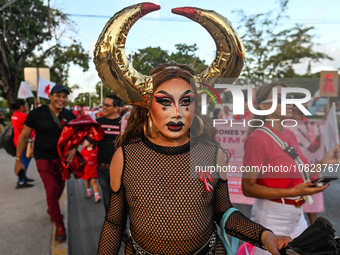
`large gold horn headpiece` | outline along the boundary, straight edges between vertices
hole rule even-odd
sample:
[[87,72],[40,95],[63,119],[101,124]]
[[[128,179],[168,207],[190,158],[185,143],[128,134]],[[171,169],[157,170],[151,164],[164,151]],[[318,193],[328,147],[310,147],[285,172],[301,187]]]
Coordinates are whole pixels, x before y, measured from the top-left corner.
[[207,30],[214,40],[216,47],[216,54],[215,58],[209,67],[196,77],[197,80],[209,78],[234,78],[234,80],[239,76],[243,66],[245,56],[244,49],[241,41],[229,20],[215,11],[209,10],[205,10],[193,7],[172,8],[173,13],[184,16],[200,24]]
[[[160,6],[150,3],[141,3],[126,8],[115,14],[107,23],[99,37],[94,52],[94,62],[99,75],[103,82],[119,96],[123,100],[128,103],[135,105],[139,105],[146,108],[150,107],[153,90],[152,76],[148,76],[141,74],[134,69],[127,59],[125,52],[125,44],[128,33],[134,23],[140,18],[150,12],[160,9]],[[224,17],[216,12],[190,7],[174,8],[172,12],[189,18],[201,24],[210,34],[213,38],[216,44],[216,56],[213,62],[208,68],[195,78],[197,86],[200,86],[200,80],[208,78],[231,78],[235,79],[239,76],[242,69],[245,55],[243,46],[236,32],[229,21]]]

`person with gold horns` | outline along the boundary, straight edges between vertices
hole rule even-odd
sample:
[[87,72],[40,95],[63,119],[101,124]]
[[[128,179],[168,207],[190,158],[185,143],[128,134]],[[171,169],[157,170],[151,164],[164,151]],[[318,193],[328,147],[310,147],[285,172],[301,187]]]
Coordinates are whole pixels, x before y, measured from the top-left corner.
[[230,248],[226,244],[225,238],[219,239],[215,224],[222,225],[221,231],[239,238],[278,255],[280,249],[286,246],[291,239],[285,236],[276,236],[269,230],[251,221],[240,212],[233,208],[229,198],[227,181],[225,173],[197,171],[194,166],[226,166],[224,152],[216,141],[215,132],[210,120],[195,110],[199,108],[198,88],[205,78],[230,78],[234,80],[239,76],[244,60],[244,50],[241,42],[228,20],[214,11],[208,11],[191,7],[176,8],[171,12],[188,17],[204,26],[213,37],[217,47],[216,57],[210,67],[198,76],[190,67],[176,63],[164,64],[152,70],[148,77],[135,71],[125,56],[124,49],[125,41],[130,28],[140,17],[161,7],[147,2],[128,7],[117,13],[109,20],[99,38],[94,53],[94,61],[99,75],[105,84],[115,92],[124,101],[134,105],[128,121],[127,128],[116,144],[118,148],[111,161],[110,170],[111,195],[109,207],[99,241],[98,254],[118,254],[127,218],[129,215],[131,236],[125,248],[125,254],[231,254]]

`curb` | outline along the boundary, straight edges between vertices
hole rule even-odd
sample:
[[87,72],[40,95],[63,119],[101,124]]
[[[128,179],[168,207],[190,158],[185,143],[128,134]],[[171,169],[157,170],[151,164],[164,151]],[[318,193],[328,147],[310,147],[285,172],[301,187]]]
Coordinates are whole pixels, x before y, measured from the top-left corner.
[[65,187],[62,195],[59,201],[61,211],[64,216],[64,221],[66,228],[66,236],[67,238],[65,242],[61,243],[55,241],[55,236],[56,228],[54,224],[52,236],[51,255],[68,255],[68,245],[69,241],[68,224],[68,212],[67,193],[67,181],[65,181]]

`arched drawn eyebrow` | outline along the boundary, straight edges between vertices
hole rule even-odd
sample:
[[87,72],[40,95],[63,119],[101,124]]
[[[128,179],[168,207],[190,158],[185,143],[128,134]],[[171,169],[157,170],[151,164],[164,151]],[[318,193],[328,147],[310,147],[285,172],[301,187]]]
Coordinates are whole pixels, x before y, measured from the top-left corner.
[[[171,98],[173,98],[173,96],[167,92],[162,90],[162,91],[157,92],[156,94],[163,94]],[[183,93],[182,94],[180,97],[182,97],[190,93],[195,93],[193,91],[189,90],[188,90]]]
[[181,98],[190,93],[194,93],[190,90],[188,90],[184,92],[181,96]]
[[173,98],[173,96],[167,92],[162,90],[162,91],[157,92],[156,94],[163,94],[171,98]]

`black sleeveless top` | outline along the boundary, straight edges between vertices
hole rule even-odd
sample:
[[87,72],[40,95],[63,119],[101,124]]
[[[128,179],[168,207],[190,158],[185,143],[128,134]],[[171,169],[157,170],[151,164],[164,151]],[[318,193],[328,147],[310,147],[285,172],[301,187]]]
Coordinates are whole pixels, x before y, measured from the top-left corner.
[[[98,254],[118,254],[125,225],[127,214],[130,219],[130,231],[135,241],[145,250],[152,254],[193,254],[206,244],[215,228],[215,222],[219,224],[224,212],[232,206],[229,197],[227,181],[219,179],[219,174],[215,172],[210,174],[213,181],[208,181],[213,188],[211,192],[207,191],[196,170],[198,166],[216,166],[218,147],[213,145],[193,140],[181,146],[173,147],[168,147],[156,145],[146,138],[142,137],[123,146],[124,164],[121,186],[117,192],[111,191],[110,203],[99,242]],[[229,218],[225,226],[227,233],[262,248],[261,235],[265,228],[251,221],[239,212],[233,212]],[[227,254],[219,238],[215,254]],[[125,254],[133,254],[131,239],[126,246]]]

